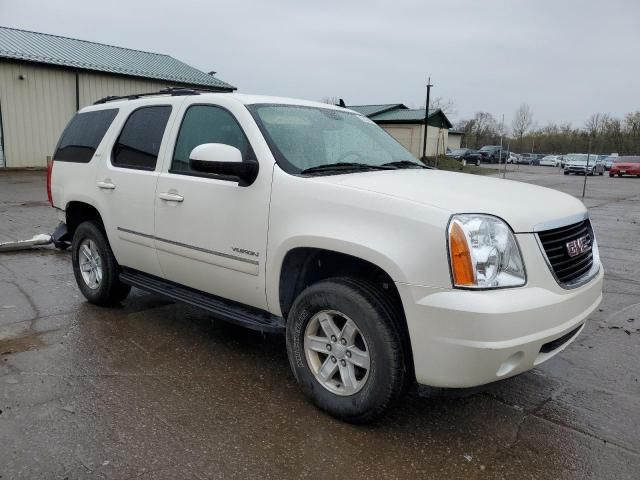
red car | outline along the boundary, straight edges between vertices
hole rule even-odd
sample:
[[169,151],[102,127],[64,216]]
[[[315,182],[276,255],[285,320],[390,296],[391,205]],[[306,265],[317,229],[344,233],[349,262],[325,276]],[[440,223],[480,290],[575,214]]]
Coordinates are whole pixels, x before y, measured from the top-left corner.
[[626,175],[635,175],[640,177],[640,156],[622,156],[618,157],[612,165],[609,171],[609,176],[612,177],[615,175],[621,176]]

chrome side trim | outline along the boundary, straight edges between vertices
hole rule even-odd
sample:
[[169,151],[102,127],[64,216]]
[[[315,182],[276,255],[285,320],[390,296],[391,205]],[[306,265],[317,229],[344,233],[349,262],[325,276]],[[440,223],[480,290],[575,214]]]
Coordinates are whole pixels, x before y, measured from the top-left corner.
[[162,242],[209,254],[242,262],[254,265],[259,265],[258,261],[216,251],[205,249],[201,247],[186,244],[148,234],[143,233],[120,227],[117,227],[117,230],[127,233],[140,236]]
[[537,232],[549,230],[571,225],[585,220],[589,219],[589,213],[587,212],[574,215],[560,219],[542,223],[538,224],[533,227],[533,232]]

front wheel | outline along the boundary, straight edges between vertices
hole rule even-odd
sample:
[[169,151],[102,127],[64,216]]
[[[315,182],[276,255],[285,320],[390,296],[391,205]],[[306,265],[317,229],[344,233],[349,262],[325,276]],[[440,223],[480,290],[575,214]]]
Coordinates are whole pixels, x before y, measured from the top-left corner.
[[380,417],[401,395],[408,377],[404,350],[395,310],[384,298],[384,294],[367,282],[346,278],[333,278],[316,283],[302,292],[296,300],[288,317],[286,338],[288,355],[292,370],[303,391],[319,408],[340,419],[354,423],[368,423]]
[[77,228],[74,234],[72,244],[72,265],[77,284],[82,293],[89,302],[97,305],[106,306],[115,304],[126,298],[130,291],[131,287],[119,281],[119,267],[103,230],[96,224],[92,222],[83,222]]
[[563,173],[565,174],[563,175],[569,175],[569,172],[565,170]]

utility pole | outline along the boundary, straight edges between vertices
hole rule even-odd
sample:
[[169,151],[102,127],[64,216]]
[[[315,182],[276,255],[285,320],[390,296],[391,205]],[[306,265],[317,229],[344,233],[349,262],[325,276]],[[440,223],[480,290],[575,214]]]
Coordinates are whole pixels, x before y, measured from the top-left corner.
[[429,108],[430,102],[430,91],[433,86],[431,83],[430,76],[428,77],[427,92],[425,109],[424,126],[423,147],[422,151],[423,155],[422,156],[424,162],[426,159],[426,153],[428,125]]

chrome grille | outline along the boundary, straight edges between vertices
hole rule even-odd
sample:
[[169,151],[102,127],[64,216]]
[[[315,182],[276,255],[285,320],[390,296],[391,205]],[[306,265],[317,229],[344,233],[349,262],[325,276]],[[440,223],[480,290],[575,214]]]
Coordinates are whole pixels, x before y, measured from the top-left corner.
[[[550,267],[560,284],[572,284],[590,271],[594,261],[592,245],[593,245],[593,232],[588,219],[571,225],[539,232],[537,234],[545,253]],[[588,247],[587,250],[574,256],[570,256],[569,251],[568,243],[585,237],[585,243]]]

